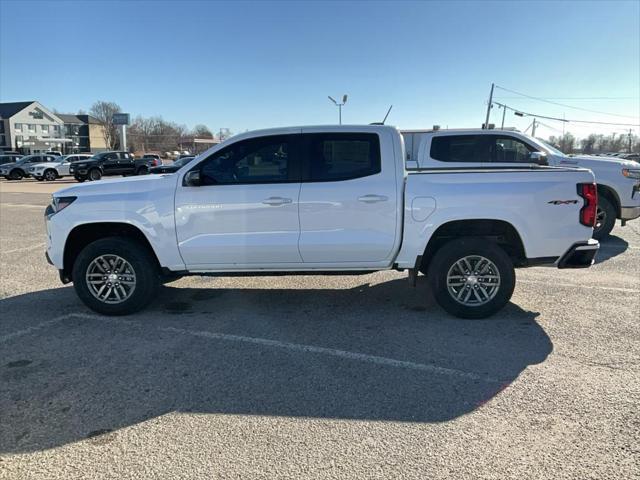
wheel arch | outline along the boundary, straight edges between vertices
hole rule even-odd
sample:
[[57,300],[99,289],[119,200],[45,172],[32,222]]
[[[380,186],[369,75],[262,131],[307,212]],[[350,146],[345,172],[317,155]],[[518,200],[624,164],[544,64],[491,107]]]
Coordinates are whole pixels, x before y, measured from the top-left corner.
[[621,215],[621,203],[618,195],[616,191],[612,187],[603,184],[597,183],[597,192],[599,197],[603,197],[611,202],[616,212],[616,218],[620,219]]
[[79,225],[72,229],[66,239],[63,256],[63,264],[62,277],[68,280],[72,280],[72,276],[73,266],[79,254],[85,246],[99,239],[109,237],[121,237],[133,239],[138,242],[146,248],[157,262],[158,268],[160,268],[160,263],[157,255],[150,242],[141,229],[136,226],[129,223],[121,222],[98,222]]
[[420,270],[425,272],[436,252],[450,240],[463,237],[484,238],[495,242],[504,249],[512,260],[515,266],[525,266],[527,262],[526,251],[521,237],[517,229],[510,223],[504,220],[490,219],[469,219],[465,220],[455,220],[447,222],[439,226],[430,237],[422,256]]

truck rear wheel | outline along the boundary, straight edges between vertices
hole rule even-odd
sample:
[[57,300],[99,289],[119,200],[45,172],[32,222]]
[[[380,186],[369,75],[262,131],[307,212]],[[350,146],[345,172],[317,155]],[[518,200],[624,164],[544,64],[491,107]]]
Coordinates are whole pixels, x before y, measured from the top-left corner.
[[107,315],[124,315],[133,313],[142,309],[152,300],[160,284],[157,264],[151,253],[141,244],[128,238],[118,237],[107,237],[91,243],[80,252],[73,266],[72,277],[76,292],[85,305],[96,312]]
[[515,287],[515,272],[512,260],[505,251],[492,241],[478,238],[461,238],[449,242],[437,251],[429,266],[428,275],[430,286],[439,305],[450,314],[462,318],[476,319],[490,316],[502,309],[510,299]]
[[599,240],[603,239],[610,234],[615,225],[616,217],[616,210],[610,201],[605,196],[600,196],[598,199],[596,218],[596,223],[594,227],[593,238]]

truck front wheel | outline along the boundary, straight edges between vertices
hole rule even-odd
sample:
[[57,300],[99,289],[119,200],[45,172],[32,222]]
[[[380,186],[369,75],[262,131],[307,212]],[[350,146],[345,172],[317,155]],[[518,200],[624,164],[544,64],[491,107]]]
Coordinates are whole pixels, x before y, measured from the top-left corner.
[[502,309],[511,298],[515,285],[515,272],[512,260],[504,250],[490,240],[475,238],[461,238],[449,242],[437,251],[429,266],[428,275],[430,286],[439,305],[449,313],[457,317],[473,319],[488,317]]
[[76,292],[85,305],[96,312],[107,315],[126,315],[140,310],[151,302],[160,284],[157,264],[150,251],[138,242],[125,237],[107,237],[90,243],[81,251],[73,265],[72,278]]

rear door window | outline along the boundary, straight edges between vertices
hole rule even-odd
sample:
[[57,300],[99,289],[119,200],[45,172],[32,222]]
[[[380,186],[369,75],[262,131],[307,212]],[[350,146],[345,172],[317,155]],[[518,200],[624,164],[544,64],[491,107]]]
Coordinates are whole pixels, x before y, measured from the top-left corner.
[[377,134],[367,133],[338,133],[305,134],[303,140],[305,155],[307,163],[304,181],[339,181],[360,178],[381,173],[381,159],[379,138]]
[[433,137],[431,142],[430,155],[433,159],[444,162],[471,163],[484,163],[490,161],[490,153],[489,142],[486,135],[444,135]]

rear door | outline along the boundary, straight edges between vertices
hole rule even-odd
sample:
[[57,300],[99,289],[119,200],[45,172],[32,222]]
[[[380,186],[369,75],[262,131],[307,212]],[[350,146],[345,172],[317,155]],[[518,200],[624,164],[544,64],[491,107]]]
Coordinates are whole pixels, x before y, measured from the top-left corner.
[[366,264],[372,265],[389,260],[395,244],[398,209],[396,168],[392,142],[383,135],[392,136],[385,131],[379,132],[364,131],[359,133],[345,132],[341,129],[329,133],[312,129],[303,129],[303,179],[300,195],[300,231],[299,250],[304,262],[308,264]]
[[120,173],[127,174],[131,173],[135,173],[135,164],[133,156],[127,152],[119,152],[119,159]]

